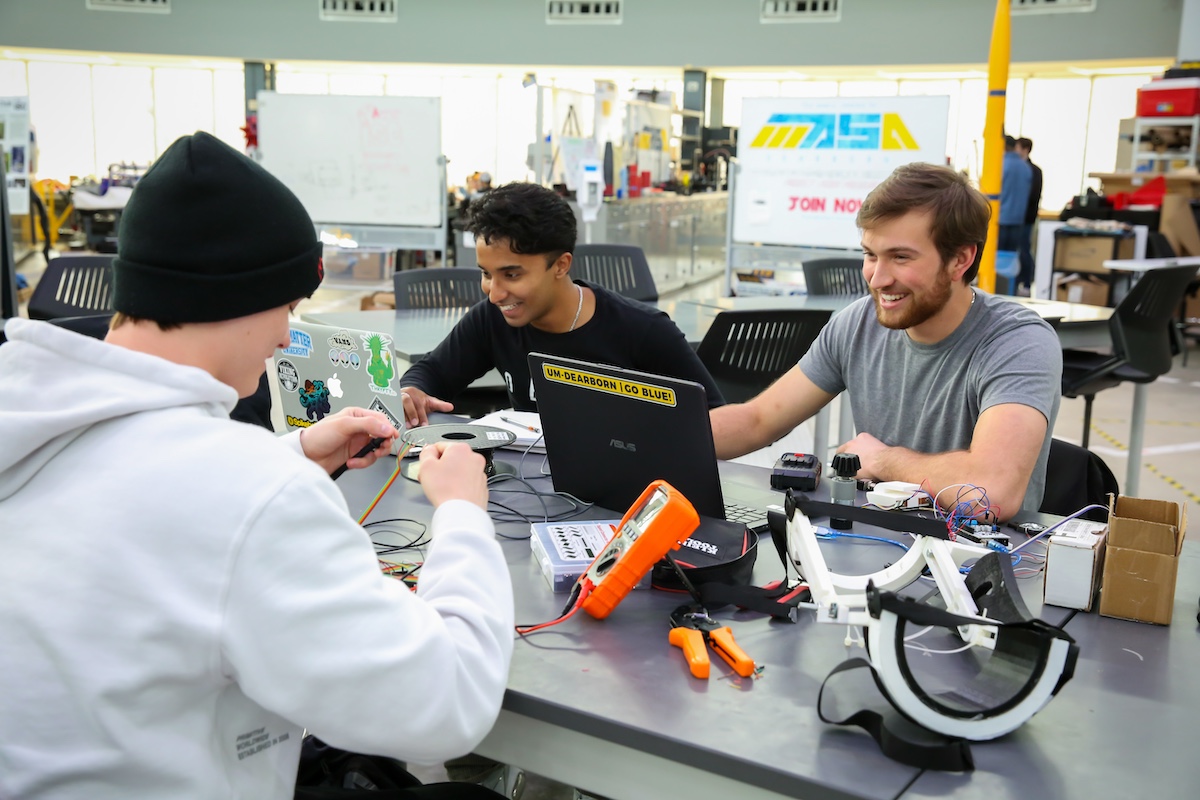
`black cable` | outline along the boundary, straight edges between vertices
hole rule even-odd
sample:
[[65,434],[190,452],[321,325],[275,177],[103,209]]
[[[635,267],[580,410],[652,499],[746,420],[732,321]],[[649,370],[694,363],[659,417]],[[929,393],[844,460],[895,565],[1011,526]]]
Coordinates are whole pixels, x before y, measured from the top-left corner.
[[368,523],[362,527],[366,529],[390,523],[411,523],[419,528],[414,538],[404,544],[392,545],[375,541],[373,537],[376,533],[391,533],[402,536],[407,532],[395,529],[386,529],[378,531],[367,531],[372,538],[372,542],[376,549],[376,554],[381,555],[411,549],[417,549],[430,543],[431,539],[426,536],[428,528],[425,524],[415,519],[403,518],[390,518]]
[[[352,458],[363,458],[376,449],[386,440],[382,437],[378,438],[373,438]],[[343,474],[347,471],[348,465],[344,464],[331,472],[331,479],[336,481]]]

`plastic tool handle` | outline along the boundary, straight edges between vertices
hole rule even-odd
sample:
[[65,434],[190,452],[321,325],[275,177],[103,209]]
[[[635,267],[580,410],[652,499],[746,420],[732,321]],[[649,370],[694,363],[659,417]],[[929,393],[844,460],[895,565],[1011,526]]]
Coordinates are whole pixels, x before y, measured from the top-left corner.
[[729,627],[722,627],[709,632],[709,639],[719,656],[729,664],[739,676],[746,677],[752,677],[756,669],[754,661],[747,656],[736,643]]
[[705,643],[703,635],[699,630],[681,627],[671,629],[669,636],[669,643],[682,649],[688,662],[692,675],[698,678],[708,679],[710,670],[710,661],[705,648]]
[[[358,452],[354,456],[354,458],[363,458],[384,443],[385,439],[381,437],[379,438],[373,438]],[[331,475],[331,480],[336,480],[347,471],[348,466],[345,463],[336,469]]]

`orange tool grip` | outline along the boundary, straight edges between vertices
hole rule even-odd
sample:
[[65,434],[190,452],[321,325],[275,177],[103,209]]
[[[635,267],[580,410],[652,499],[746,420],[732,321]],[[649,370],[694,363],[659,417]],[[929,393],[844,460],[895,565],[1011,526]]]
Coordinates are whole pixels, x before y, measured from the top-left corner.
[[669,643],[682,649],[688,662],[692,675],[698,678],[708,679],[710,670],[710,660],[707,654],[703,635],[699,630],[681,627],[676,627],[669,632]]
[[747,656],[737,644],[729,627],[722,627],[708,632],[710,641],[719,656],[729,664],[739,676],[748,677],[753,676],[756,667],[754,661]]

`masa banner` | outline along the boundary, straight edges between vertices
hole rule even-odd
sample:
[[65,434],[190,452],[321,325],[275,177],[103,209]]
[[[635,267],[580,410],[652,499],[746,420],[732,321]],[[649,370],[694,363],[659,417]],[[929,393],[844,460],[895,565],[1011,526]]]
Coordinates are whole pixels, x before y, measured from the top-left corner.
[[737,156],[739,163],[733,196],[735,242],[799,246],[857,248],[861,239],[854,219],[865,196],[899,165],[915,161],[945,164],[949,98],[945,96],[861,98],[748,98],[744,101]]

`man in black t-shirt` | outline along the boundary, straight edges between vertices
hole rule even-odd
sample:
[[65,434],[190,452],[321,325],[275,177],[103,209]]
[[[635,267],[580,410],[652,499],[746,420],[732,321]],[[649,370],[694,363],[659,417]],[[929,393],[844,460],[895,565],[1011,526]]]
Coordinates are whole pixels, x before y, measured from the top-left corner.
[[488,298],[472,307],[441,344],[406,372],[401,380],[405,418],[411,426],[427,424],[428,413],[451,411],[454,407],[443,398],[453,397],[494,367],[502,373],[513,409],[533,411],[537,409],[527,358],[529,352],[540,352],[695,381],[704,385],[711,408],[724,404],[719,389],[681,332],[664,312],[599,287],[572,281],[569,274],[576,237],[576,219],[566,200],[537,184],[511,183],[492,190],[471,204],[466,230],[474,234],[482,288]]

